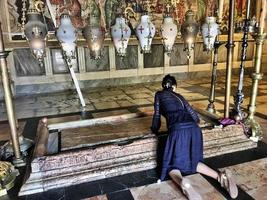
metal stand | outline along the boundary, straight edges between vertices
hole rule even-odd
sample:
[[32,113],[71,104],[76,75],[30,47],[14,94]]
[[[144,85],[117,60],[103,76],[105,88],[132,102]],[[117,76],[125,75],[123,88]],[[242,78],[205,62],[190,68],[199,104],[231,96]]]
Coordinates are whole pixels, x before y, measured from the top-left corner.
[[13,161],[13,164],[18,167],[27,165],[25,161],[24,161],[22,156],[20,150],[19,140],[17,131],[15,113],[14,114],[13,103],[12,98],[10,85],[7,67],[6,58],[8,56],[8,52],[4,50],[3,34],[2,33],[1,22],[0,25],[0,61],[2,77],[2,82],[4,90],[4,95],[7,112],[7,115],[11,131],[11,137],[14,154],[15,157]]
[[228,37],[228,42],[226,46],[227,50],[227,56],[226,71],[226,75],[225,94],[224,115],[224,118],[229,118],[230,97],[231,89],[231,80],[232,72],[233,58],[234,42],[234,18],[235,4],[235,0],[230,0],[229,3],[229,21],[228,28],[229,32]]
[[255,61],[254,66],[255,70],[252,76],[253,83],[251,93],[250,102],[248,107],[249,113],[248,117],[245,122],[245,126],[249,131],[251,135],[250,139],[253,141],[257,142],[258,140],[262,139],[262,130],[259,124],[254,118],[254,114],[256,110],[256,100],[258,89],[259,80],[261,80],[263,76],[261,72],[261,64],[263,45],[265,39],[267,34],[264,31],[266,15],[267,7],[267,0],[262,0],[262,4],[260,20],[258,31],[259,32],[255,35],[256,45]]
[[72,66],[69,66],[70,73],[75,86],[77,92],[80,100],[81,105],[84,109],[85,105],[86,107],[85,102],[80,88],[79,83],[76,76]]
[[241,105],[243,102],[244,97],[243,90],[244,71],[245,66],[246,56],[248,44],[247,40],[248,40],[249,25],[250,9],[250,0],[247,0],[247,4],[246,17],[244,24],[243,30],[244,30],[242,42],[241,61],[240,65],[239,76],[238,87],[236,93],[234,97],[235,108],[234,109],[234,113],[236,121],[242,121],[245,116],[242,110],[241,109]]
[[67,65],[69,69],[74,85],[79,97],[81,106],[82,106],[82,110],[84,110],[85,105],[86,107],[85,102],[80,88],[79,83],[75,74],[74,70],[72,66],[72,58],[67,56],[65,52],[64,51],[63,49],[63,58],[64,58]]
[[211,113],[215,113],[216,112],[214,103],[215,101],[215,90],[217,78],[217,73],[218,55],[218,50],[219,48],[223,43],[219,41],[218,36],[217,35],[214,45],[214,54],[213,61],[212,72],[211,83],[209,99],[209,103],[207,107],[207,111]]

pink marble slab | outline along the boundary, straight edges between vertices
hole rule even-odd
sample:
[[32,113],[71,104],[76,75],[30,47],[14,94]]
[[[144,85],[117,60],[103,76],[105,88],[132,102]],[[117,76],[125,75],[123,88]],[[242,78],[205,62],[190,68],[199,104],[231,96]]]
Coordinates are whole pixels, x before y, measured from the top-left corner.
[[[171,200],[175,199],[179,200],[183,200],[187,199],[183,194],[179,187],[173,182],[171,181],[164,181],[164,182],[152,184],[150,185],[133,188],[130,190],[135,200]],[[199,193],[203,199],[204,200],[224,200],[225,198],[210,184],[199,174],[195,174],[193,175],[187,176],[191,181],[192,185]]]
[[[239,186],[246,192],[254,198],[256,199],[263,200],[267,200],[267,158],[263,158],[265,159],[261,159],[236,165],[228,167],[226,169],[230,169],[232,173],[235,178],[238,185]],[[224,168],[220,169],[223,170]]]
[[108,200],[107,196],[105,195],[99,195],[101,196],[97,196],[83,199],[81,200]]

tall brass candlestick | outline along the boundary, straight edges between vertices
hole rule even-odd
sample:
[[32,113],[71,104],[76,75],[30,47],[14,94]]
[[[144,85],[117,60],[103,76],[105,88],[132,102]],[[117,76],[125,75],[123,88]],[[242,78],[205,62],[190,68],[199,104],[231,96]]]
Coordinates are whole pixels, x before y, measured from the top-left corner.
[[259,80],[261,80],[263,75],[261,72],[261,63],[262,55],[263,45],[266,35],[266,33],[264,33],[265,22],[267,7],[267,0],[262,0],[261,12],[260,16],[260,20],[258,32],[255,36],[256,44],[256,50],[254,62],[254,72],[252,75],[252,79],[253,81],[251,93],[250,102],[248,107],[249,113],[248,117],[245,122],[245,126],[250,129],[251,135],[250,139],[256,142],[262,138],[262,131],[260,125],[256,122],[254,118],[254,114],[256,110],[256,100],[258,89]]
[[15,114],[14,112],[12,98],[10,85],[8,73],[7,69],[7,65],[6,58],[8,54],[9,53],[5,51],[4,46],[3,36],[2,32],[1,23],[0,21],[0,61],[2,77],[2,81],[4,92],[4,96],[6,107],[8,120],[9,122],[11,133],[11,139],[15,157],[13,161],[14,165],[20,167],[18,166],[22,166],[26,164],[23,160],[22,157],[20,150],[19,139],[17,131]]
[[225,94],[224,115],[225,118],[228,118],[229,116],[230,99],[231,87],[231,79],[232,73],[233,57],[234,43],[233,39],[234,35],[234,18],[235,4],[235,0],[230,0],[229,3],[229,21],[228,28],[229,32],[228,37],[228,42],[226,46],[227,50],[227,56],[226,71],[226,75]]

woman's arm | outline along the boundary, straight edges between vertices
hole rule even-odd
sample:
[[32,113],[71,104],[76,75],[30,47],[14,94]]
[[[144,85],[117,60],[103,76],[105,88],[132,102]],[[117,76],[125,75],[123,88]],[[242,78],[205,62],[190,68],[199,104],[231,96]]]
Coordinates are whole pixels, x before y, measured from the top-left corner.
[[200,121],[200,120],[197,113],[190,105],[186,99],[185,101],[185,98],[181,95],[178,94],[182,101],[183,101],[185,108],[191,116],[196,123],[199,123]]
[[158,91],[155,95],[154,102],[154,112],[152,124],[151,129],[153,133],[157,133],[160,128],[161,124],[161,120],[159,119],[161,119],[160,108],[159,96],[159,92]]

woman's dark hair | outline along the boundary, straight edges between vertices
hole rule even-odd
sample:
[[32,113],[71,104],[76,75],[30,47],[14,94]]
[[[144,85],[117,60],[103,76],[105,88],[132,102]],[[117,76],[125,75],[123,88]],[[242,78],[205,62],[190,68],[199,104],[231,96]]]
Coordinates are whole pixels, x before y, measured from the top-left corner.
[[175,86],[177,86],[177,83],[175,77],[168,74],[168,75],[165,76],[162,81],[162,87],[165,89],[172,88],[173,84]]

